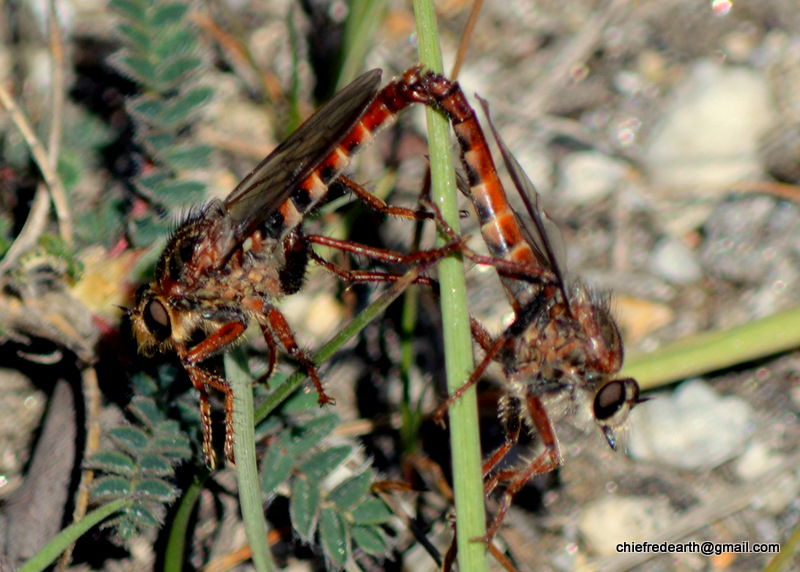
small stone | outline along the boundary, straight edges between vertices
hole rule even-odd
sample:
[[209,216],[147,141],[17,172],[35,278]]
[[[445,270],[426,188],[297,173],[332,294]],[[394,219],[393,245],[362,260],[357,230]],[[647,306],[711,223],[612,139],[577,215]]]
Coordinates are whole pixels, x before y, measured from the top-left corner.
[[672,322],[676,313],[669,305],[645,299],[626,296],[620,296],[614,300],[613,306],[615,318],[623,333],[624,337],[627,342],[637,343],[656,330]]
[[702,276],[702,271],[692,251],[679,241],[671,238],[665,238],[658,241],[650,255],[648,263],[649,268],[657,275],[674,284],[688,284],[698,281]]
[[626,163],[598,152],[586,151],[572,153],[565,157],[560,166],[560,174],[558,186],[555,193],[560,199],[575,204],[579,204],[599,200],[609,195],[625,176],[629,169]]
[[616,547],[619,543],[626,542],[630,543],[651,540],[655,537],[657,532],[665,528],[674,518],[668,503],[665,499],[637,497],[608,496],[600,500],[591,503],[582,510],[578,527],[581,535],[590,550],[596,554],[606,556],[619,554]]
[[[772,472],[780,470],[782,464],[786,459],[785,455],[777,452],[770,451],[763,442],[753,442],[733,466],[739,477],[747,481],[752,481],[767,475]],[[754,497],[754,506],[772,514],[779,514],[800,494],[800,483],[792,471],[779,476],[772,482],[771,486],[762,488]]]
[[661,463],[687,470],[699,471],[712,469],[741,454],[752,431],[753,411],[744,400],[735,396],[719,396],[705,381],[693,380],[681,384],[671,396],[657,397],[636,407],[632,413],[629,451],[634,458],[641,461]]
[[725,66],[705,62],[695,66],[684,86],[680,87],[670,109],[664,114],[662,130],[654,136],[645,155],[647,170],[654,185],[674,195],[691,197],[700,193],[727,192],[732,184],[744,179],[757,177],[762,170],[757,152],[760,138],[773,122],[767,81],[762,75],[748,68]]
[[765,444],[760,442],[755,442],[751,444],[737,461],[735,465],[735,469],[738,476],[744,480],[750,481],[758,478],[777,468],[784,459],[783,455],[769,451]]

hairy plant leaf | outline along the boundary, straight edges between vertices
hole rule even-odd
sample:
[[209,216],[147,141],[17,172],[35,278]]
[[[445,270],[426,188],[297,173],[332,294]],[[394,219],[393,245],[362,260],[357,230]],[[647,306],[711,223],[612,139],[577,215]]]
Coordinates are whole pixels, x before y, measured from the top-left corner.
[[167,459],[166,457],[156,454],[145,454],[140,457],[138,462],[140,470],[144,475],[153,476],[167,476],[173,473],[172,465]]
[[296,478],[291,485],[290,510],[290,516],[294,530],[304,541],[309,541],[314,531],[315,526],[320,495],[320,491],[316,483],[310,483],[307,479],[301,478]]
[[356,507],[352,511],[353,522],[358,525],[374,525],[384,523],[391,519],[393,515],[384,502],[376,498],[371,498]]
[[128,479],[120,477],[105,476],[107,477],[101,477],[95,480],[92,488],[91,497],[95,499],[100,499],[111,500],[123,497],[129,496],[131,491],[131,485]]
[[151,430],[155,428],[156,424],[164,419],[164,415],[154,400],[141,397],[135,397],[129,405],[128,408],[134,416]]
[[371,471],[365,471],[357,475],[346,480],[333,489],[327,496],[327,499],[332,502],[340,509],[347,509],[353,506],[363,499],[367,495],[372,477]]
[[349,544],[347,532],[346,528],[344,524],[336,510],[330,507],[326,507],[321,511],[320,526],[320,534],[325,555],[336,567],[342,567],[347,561]]
[[153,527],[159,526],[160,522],[159,520],[148,507],[141,503],[135,502],[128,510],[126,514],[130,518],[138,525],[142,526]]
[[184,205],[188,203],[195,203],[199,201],[207,187],[203,182],[188,180],[183,181],[177,180],[162,184],[159,188],[157,196],[159,200],[170,206],[177,206]]
[[291,430],[284,445],[290,454],[301,455],[309,451],[334,430],[339,423],[339,417],[334,413],[320,415],[312,419],[305,423],[299,428]]
[[133,242],[136,247],[141,247],[148,246],[167,235],[172,229],[172,225],[166,220],[151,216],[143,219],[133,221],[134,226],[131,232]]
[[176,146],[176,140],[174,135],[170,133],[161,132],[159,133],[151,133],[142,138],[143,145],[151,152],[157,155],[161,154]]
[[123,42],[129,47],[136,51],[146,52],[150,50],[151,46],[151,41],[150,36],[139,27],[131,24],[121,23],[116,26],[116,31],[123,36]]
[[85,463],[86,467],[118,475],[129,476],[133,474],[136,468],[134,462],[128,455],[115,451],[102,451],[95,454]]
[[186,122],[213,97],[214,92],[211,88],[199,87],[188,92],[177,98],[167,106],[163,107],[158,118],[160,123],[165,127],[172,128],[177,125],[180,125]]
[[378,527],[372,526],[363,526],[357,525],[350,528],[351,538],[361,549],[370,554],[378,556],[385,554],[388,544],[384,535]]
[[134,454],[141,452],[148,445],[148,437],[145,432],[137,428],[131,426],[115,427],[109,431],[109,437],[118,445],[124,449]]
[[164,89],[170,89],[176,86],[187,78],[191,74],[197,71],[202,65],[202,61],[199,57],[187,56],[186,57],[178,58],[174,60],[158,70],[157,78],[160,85]]
[[129,101],[127,106],[130,113],[135,116],[138,121],[145,121],[150,124],[155,124],[163,112],[165,105],[161,99],[152,94],[142,95]]
[[118,67],[135,81],[146,86],[150,86],[155,84],[159,77],[155,66],[148,58],[132,54],[124,54],[116,58],[115,62]]
[[186,436],[179,434],[155,438],[151,444],[150,452],[156,452],[168,458],[173,458],[179,460],[187,459],[191,457],[192,452],[191,445]]
[[154,173],[139,176],[136,181],[137,186],[150,194],[155,194],[157,190],[163,183],[170,180],[163,171],[155,171]]
[[286,453],[286,449],[279,444],[275,444],[268,450],[261,463],[262,485],[262,490],[264,494],[271,495],[276,488],[289,477],[296,458],[295,456]]
[[130,19],[138,23],[145,23],[147,18],[145,5],[143,3],[133,0],[111,0],[109,3],[109,8]]
[[150,20],[153,26],[167,26],[167,25],[180,23],[189,8],[188,4],[174,3],[163,4],[155,8],[150,15]]
[[213,149],[205,145],[193,145],[189,146],[176,146],[164,151],[164,160],[177,169],[203,168],[208,164]]
[[302,464],[299,471],[306,476],[311,481],[317,481],[326,476],[339,466],[352,453],[353,449],[350,445],[342,445],[325,450],[313,456]]
[[176,490],[165,482],[159,479],[145,479],[135,483],[135,492],[144,495],[149,499],[155,500],[160,502],[167,503],[172,502],[177,496]]
[[156,57],[161,60],[165,66],[169,66],[172,62],[176,62],[180,60],[185,60],[185,56],[191,56],[196,50],[196,40],[193,31],[188,28],[173,28],[169,34],[161,34],[153,47],[153,51]]
[[128,515],[115,519],[113,519],[105,523],[105,526],[111,526],[115,527],[119,535],[122,540],[130,540],[139,534],[139,528],[136,524]]

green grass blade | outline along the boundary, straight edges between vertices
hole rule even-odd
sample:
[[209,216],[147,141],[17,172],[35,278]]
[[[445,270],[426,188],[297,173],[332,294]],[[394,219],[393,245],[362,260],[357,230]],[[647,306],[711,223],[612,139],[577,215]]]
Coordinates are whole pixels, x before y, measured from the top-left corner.
[[172,523],[164,557],[164,570],[182,570],[185,557],[185,548],[192,514],[203,490],[204,484],[210,473],[206,470],[197,476],[181,498],[179,506]]
[[706,332],[687,338],[648,354],[632,355],[627,359],[621,375],[636,378],[642,389],[649,389],[693,376],[704,374],[800,347],[800,307],[723,331]]
[[[476,392],[473,388],[449,408],[449,419],[451,436],[459,568],[463,572],[488,570],[484,544],[472,540],[485,535],[485,514]],[[439,275],[441,284],[443,329],[448,389],[451,393],[463,385],[474,367],[463,262],[459,256],[449,256],[439,264]],[[432,190],[432,200],[438,205],[446,222],[458,232],[459,222],[454,165],[450,144],[449,121],[442,115],[427,108]],[[414,8],[417,25],[421,64],[434,71],[442,73],[443,69],[433,4],[430,0],[414,0]]]
[[128,497],[108,503],[89,513],[82,519],[65,528],[41,549],[38,553],[19,568],[17,572],[38,572],[45,569],[57,559],[61,553],[76,542],[92,528],[107,518],[122,510],[133,502]]
[[270,572],[276,569],[272,559],[267,539],[267,526],[262,504],[262,499],[257,468],[254,429],[253,398],[251,384],[252,378],[246,366],[246,357],[240,347],[224,356],[225,371],[234,395],[233,411],[234,441],[234,452],[239,492],[240,506],[247,536],[251,547],[252,560],[258,572]]

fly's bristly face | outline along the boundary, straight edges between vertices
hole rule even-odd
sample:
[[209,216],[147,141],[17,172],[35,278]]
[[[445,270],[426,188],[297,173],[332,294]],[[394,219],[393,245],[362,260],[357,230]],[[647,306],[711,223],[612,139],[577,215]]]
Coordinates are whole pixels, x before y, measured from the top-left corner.
[[164,353],[175,350],[189,341],[193,332],[200,327],[202,320],[202,313],[198,311],[182,311],[173,307],[167,297],[157,292],[158,284],[154,283],[140,287],[136,295],[134,308],[129,311],[133,333],[141,353],[148,357],[157,352]]
[[172,322],[165,299],[159,299],[152,290],[152,285],[143,285],[136,293],[134,308],[129,311],[133,333],[141,353],[146,356],[152,356],[156,351],[164,352],[172,349]]

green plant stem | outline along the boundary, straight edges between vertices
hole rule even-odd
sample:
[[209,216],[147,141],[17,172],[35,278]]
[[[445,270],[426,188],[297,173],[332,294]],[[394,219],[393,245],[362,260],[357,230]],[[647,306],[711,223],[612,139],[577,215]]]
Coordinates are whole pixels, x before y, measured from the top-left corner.
[[181,498],[180,504],[173,520],[171,526],[164,557],[164,570],[182,570],[185,557],[185,546],[192,514],[203,490],[205,482],[210,473],[207,469],[197,476]]
[[363,69],[363,65],[368,46],[372,44],[375,33],[388,8],[388,2],[384,0],[352,0],[349,4],[349,10],[347,20],[345,24],[344,43],[342,50],[341,68],[339,74],[337,85],[337,89],[340,89],[356,78],[359,72]]
[[621,375],[636,378],[642,389],[649,389],[693,376],[711,372],[792,349],[800,346],[800,306],[747,324],[722,331],[707,332],[686,338],[652,353],[632,355],[626,362]]
[[[476,391],[472,388],[448,409],[451,435],[459,571],[466,572],[488,570],[484,543],[473,541],[485,535],[485,517]],[[452,393],[465,383],[474,365],[466,295],[466,285],[463,263],[459,256],[450,256],[440,262],[439,271],[441,286],[443,329],[448,390]],[[459,223],[454,166],[449,137],[449,121],[442,115],[431,109],[427,109],[428,130],[431,171],[432,199],[440,209],[445,220],[458,232]],[[443,73],[443,65],[440,51],[433,3],[429,0],[414,0],[414,7],[418,36],[421,63],[432,71]]]
[[272,559],[267,539],[267,527],[264,513],[257,469],[254,430],[253,398],[251,384],[251,376],[246,366],[246,357],[240,347],[224,356],[225,371],[233,392],[233,411],[234,449],[240,505],[246,533],[251,547],[252,560],[258,572],[270,572],[277,569]]
[[764,566],[763,572],[779,572],[791,569],[796,563],[794,562],[796,553],[800,547],[800,526],[798,526],[781,548],[780,553],[776,554],[769,562],[765,568]]
[[[402,449],[404,454],[414,454],[419,440],[419,431],[423,418],[421,407],[422,397],[416,403],[412,404],[411,387],[411,372],[414,361],[414,332],[417,321],[419,298],[419,291],[415,289],[408,289],[404,295],[401,319],[401,348],[400,375],[403,386],[402,391],[401,413],[402,419],[400,432]],[[422,221],[416,221],[414,236],[412,243],[412,251],[417,251],[421,242],[422,232]]]
[[73,544],[93,527],[114,514],[120,512],[132,504],[132,500],[128,498],[116,500],[102,506],[87,514],[83,518],[64,529],[42,548],[38,553],[19,568],[17,572],[38,572],[45,569],[57,559],[61,553]]

